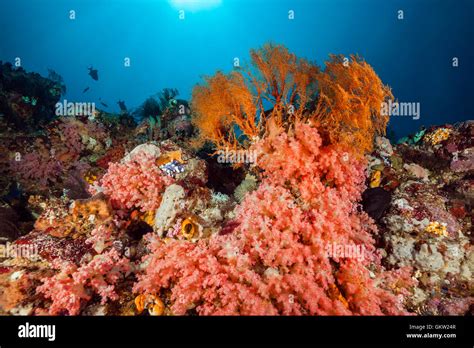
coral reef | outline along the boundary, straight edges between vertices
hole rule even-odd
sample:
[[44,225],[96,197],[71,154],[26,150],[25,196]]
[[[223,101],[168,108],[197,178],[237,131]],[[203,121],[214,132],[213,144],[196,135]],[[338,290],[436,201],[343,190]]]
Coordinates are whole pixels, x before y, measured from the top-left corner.
[[[377,148],[371,160],[372,166],[369,170],[383,172],[382,185],[392,197],[390,206],[382,220],[383,244],[387,251],[384,260],[388,267],[411,266],[419,283],[416,293],[409,306],[421,314],[464,314],[470,310],[469,306],[474,304],[472,275],[474,270],[472,240],[472,203],[469,199],[469,192],[462,189],[473,173],[469,166],[457,171],[452,169],[452,163],[469,160],[460,158],[459,153],[468,153],[474,144],[472,136],[474,129],[471,121],[448,128],[444,127],[435,127],[425,132],[419,141],[411,145],[403,143],[394,147],[391,155],[384,153],[381,148]],[[395,187],[389,183],[394,181],[400,183]]]
[[[332,146],[324,146],[316,130],[308,125],[298,123],[294,135],[280,134],[255,144],[260,154],[259,164],[264,171],[264,177],[258,189],[247,196],[237,211],[236,220],[240,223],[232,233],[224,236],[215,235],[194,244],[184,240],[164,240],[150,235],[151,254],[145,257],[142,266],[145,272],[135,287],[136,291],[150,293],[165,293],[169,288],[172,314],[184,314],[194,309],[198,314],[288,314],[403,314],[402,297],[413,283],[405,271],[405,277],[399,275],[397,296],[386,289],[393,285],[380,267],[373,243],[374,227],[364,213],[358,213],[355,205],[364,179],[361,166]],[[331,255],[330,247],[340,245],[351,245],[363,254],[360,260]]]
[[50,123],[44,128],[45,136],[41,135],[37,136],[28,142],[21,139],[16,141],[9,150],[8,173],[30,191],[41,193],[49,192],[55,194],[61,194],[64,188],[63,181],[69,182],[77,192],[77,186],[86,186],[84,179],[86,174],[108,147],[107,145],[111,140],[105,128],[96,121],[84,118],[62,117]]
[[141,120],[141,122],[135,133],[137,136],[141,136],[148,141],[154,141],[166,139],[171,139],[174,141],[179,142],[192,134],[193,130],[190,117],[190,109],[187,101],[175,98],[179,93],[176,89],[170,88],[166,88],[155,95],[148,98],[145,101],[133,114],[136,119]]
[[474,128],[473,121],[422,128],[419,132],[396,143],[384,137],[389,117],[381,112],[383,103],[394,99],[389,88],[383,84],[370,65],[358,57],[331,56],[323,69],[278,45],[268,44],[250,52],[251,65],[211,76],[194,88],[191,104],[178,98],[176,89],[166,89],[145,101],[138,109],[129,113],[122,100],[119,115],[98,110],[92,115],[54,116],[54,104],[66,88],[60,76],[52,71],[47,79],[1,63],[0,100],[0,315],[425,315],[459,315],[474,314],[473,282]]
[[15,68],[9,63],[2,63],[0,60],[0,110],[8,125],[16,129],[26,129],[35,130],[40,124],[45,124],[54,118],[54,107],[60,98],[61,94],[65,92],[64,86],[59,75],[55,74],[49,78],[45,78],[35,73],[28,73],[22,68]]
[[127,209],[138,208],[144,212],[148,211],[155,210],[159,207],[165,188],[173,182],[172,178],[164,176],[156,162],[157,158],[153,154],[143,151],[135,154],[132,152],[129,159],[119,163],[110,164],[106,174],[101,178],[100,185],[104,193],[110,196],[113,206],[119,209]]

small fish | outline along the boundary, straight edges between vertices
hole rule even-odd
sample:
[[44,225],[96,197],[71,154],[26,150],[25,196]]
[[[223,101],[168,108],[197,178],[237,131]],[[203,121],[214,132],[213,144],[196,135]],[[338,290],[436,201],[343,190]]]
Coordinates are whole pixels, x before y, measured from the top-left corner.
[[417,132],[413,138],[413,142],[416,143],[417,143],[422,139],[426,132],[426,130],[423,126],[422,129],[418,132]]
[[182,164],[176,160],[172,160],[172,161],[167,163],[160,166],[160,168],[165,174],[169,176],[173,176],[176,174],[184,172],[185,168],[183,164]]
[[89,74],[93,80],[98,81],[99,77],[98,76],[98,71],[97,69],[93,69],[93,67],[89,67],[88,70],[89,68]]
[[124,101],[119,100],[117,103],[119,106],[121,111],[123,112],[127,112],[127,108]]
[[83,91],[82,93],[86,93],[90,88],[91,87],[86,87]]
[[105,107],[108,108],[108,105],[105,103],[101,101],[100,104]]

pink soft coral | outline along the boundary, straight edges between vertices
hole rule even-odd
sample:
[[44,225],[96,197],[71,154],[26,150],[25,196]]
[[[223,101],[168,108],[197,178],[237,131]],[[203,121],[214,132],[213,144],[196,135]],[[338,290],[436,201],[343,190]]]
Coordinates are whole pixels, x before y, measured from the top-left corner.
[[[262,182],[257,190],[247,195],[237,212],[237,221],[241,225],[230,235],[216,235],[194,244],[186,241],[174,240],[165,242],[154,236],[149,237],[151,254],[145,258],[146,274],[140,275],[135,291],[155,293],[163,289],[170,289],[173,314],[184,314],[194,307],[199,314],[292,315],[405,314],[401,301],[403,295],[398,296],[388,290],[387,279],[375,251],[373,235],[376,229],[369,217],[358,209],[357,202],[364,183],[363,166],[336,146],[322,146],[322,141],[316,129],[307,124],[297,124],[292,134],[281,133],[269,136],[255,144],[253,148],[260,153],[258,164],[264,170]],[[334,246],[349,246],[359,251],[358,258],[333,252]],[[403,275],[407,286],[411,285],[408,274]],[[369,265],[373,269],[372,278],[368,269]]]
[[83,131],[83,126],[81,122],[72,117],[68,117],[66,118],[61,118],[57,128],[59,133],[61,142],[56,145],[59,147],[64,146],[73,158],[77,159],[84,148],[81,135]]
[[163,174],[158,166],[154,157],[144,152],[139,152],[132,159],[118,163],[111,163],[106,174],[102,177],[101,185],[105,193],[110,196],[113,205],[119,209],[126,209],[139,208],[144,212],[154,210],[158,208],[161,202],[161,197],[166,187],[172,183],[173,179]]
[[111,250],[103,254],[95,256],[92,261],[79,267],[72,263],[67,262],[62,264],[55,264],[56,268],[60,268],[60,272],[52,277],[43,279],[43,284],[37,288],[38,292],[43,294],[47,298],[51,299],[52,303],[49,309],[49,314],[54,315],[67,312],[71,315],[78,315],[81,309],[81,306],[84,302],[89,301],[94,293],[100,295],[102,305],[108,300],[116,300],[118,297],[114,290],[114,285],[125,275],[131,270],[131,265],[128,259],[120,257],[118,253],[115,249]]
[[19,161],[11,160],[11,169],[18,177],[21,182],[30,183],[34,183],[41,189],[47,189],[51,184],[56,182],[58,178],[63,172],[63,168],[60,162],[52,156],[50,156],[46,151],[39,151],[35,152],[27,153]]
[[91,245],[94,250],[98,253],[100,253],[108,247],[112,246],[113,242],[113,238],[114,230],[109,224],[101,224],[93,229],[91,232],[91,236],[86,240],[86,243]]
[[91,146],[90,140],[97,145],[105,143],[107,137],[107,133],[102,125],[96,121],[88,120],[80,120],[74,117],[62,117],[58,120],[56,128],[52,127],[52,132],[57,134],[59,138],[53,138],[55,147],[61,152],[61,149],[66,150],[70,157],[77,159],[87,146]]

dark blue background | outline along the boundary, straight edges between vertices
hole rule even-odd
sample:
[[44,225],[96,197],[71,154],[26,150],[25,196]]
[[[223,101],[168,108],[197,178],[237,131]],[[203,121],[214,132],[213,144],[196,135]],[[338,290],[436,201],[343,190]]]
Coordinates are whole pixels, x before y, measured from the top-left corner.
[[[136,107],[148,96],[166,87],[176,87],[184,98],[189,98],[194,84],[200,81],[202,75],[214,73],[216,69],[231,70],[234,56],[248,62],[248,51],[270,41],[283,44],[298,55],[317,61],[321,66],[330,53],[359,54],[371,64],[385,83],[391,86],[394,94],[400,102],[421,102],[421,118],[417,121],[407,118],[392,118],[391,124],[399,137],[416,130],[422,125],[449,123],[473,118],[474,74],[474,1],[433,0],[221,0],[221,4],[201,10],[177,3],[184,0],[1,0],[0,21],[0,60],[13,62],[15,57],[21,57],[24,69],[46,75],[48,67],[54,69],[64,77],[68,90],[66,98],[70,100],[98,102],[99,98],[109,104],[109,111],[118,111],[117,100],[123,99],[129,107]],[[96,83],[87,75],[87,68],[91,64],[99,70],[100,80]],[[185,9],[186,19],[181,21],[178,17],[178,9]],[[125,68],[123,64],[125,56],[131,58],[131,68]],[[452,68],[452,57],[459,57],[459,68]],[[69,10],[76,10],[76,20],[69,20]],[[295,20],[288,20],[288,10],[295,10]],[[397,20],[398,9],[404,10],[404,20]],[[86,95],[81,93],[86,86],[92,87]]]

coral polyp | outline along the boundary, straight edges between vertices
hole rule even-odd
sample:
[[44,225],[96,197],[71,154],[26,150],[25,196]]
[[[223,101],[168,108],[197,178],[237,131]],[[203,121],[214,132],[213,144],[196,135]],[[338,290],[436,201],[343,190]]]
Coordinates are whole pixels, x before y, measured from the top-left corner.
[[134,301],[137,310],[140,315],[146,308],[151,316],[158,316],[163,315],[165,307],[163,303],[160,298],[153,294],[147,295],[148,294],[143,294],[137,296]]
[[181,229],[181,233],[184,238],[188,240],[192,239],[197,233],[197,227],[193,219],[191,218],[187,218],[182,222]]

